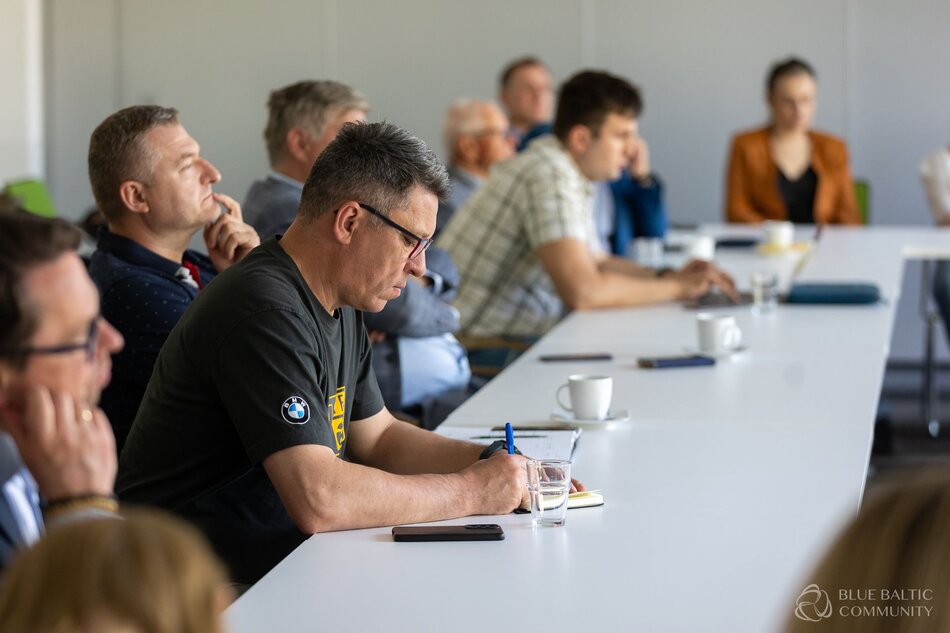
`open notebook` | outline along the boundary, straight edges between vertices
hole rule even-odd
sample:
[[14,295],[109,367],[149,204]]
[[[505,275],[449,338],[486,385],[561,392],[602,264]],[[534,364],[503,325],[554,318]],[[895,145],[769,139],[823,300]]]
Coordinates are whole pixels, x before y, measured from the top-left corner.
[[[583,429],[570,427],[526,427],[514,426],[515,444],[523,454],[530,457],[552,459],[570,459],[577,441]],[[504,427],[442,427],[438,428],[436,432],[444,436],[486,445],[500,439],[505,439]],[[604,497],[598,489],[588,492],[580,492],[569,494],[568,509],[599,506],[604,504]],[[515,512],[529,512],[524,510]]]
[[[525,427],[515,426],[514,431],[515,446],[526,456],[539,459],[571,459],[576,442],[583,430],[577,428]],[[436,432],[447,437],[487,445],[497,440],[505,440],[505,432],[503,427],[488,428],[484,427],[448,427],[440,426]]]

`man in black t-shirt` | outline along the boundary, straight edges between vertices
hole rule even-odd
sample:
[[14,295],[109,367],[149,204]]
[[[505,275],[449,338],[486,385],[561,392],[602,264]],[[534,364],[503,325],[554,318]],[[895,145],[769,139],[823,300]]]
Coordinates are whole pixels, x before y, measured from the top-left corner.
[[403,291],[409,275],[420,276],[425,268],[425,250],[435,229],[438,198],[446,194],[446,172],[423,142],[393,125],[349,123],[316,162],[305,186],[297,218],[280,241],[272,238],[222,274],[193,303],[165,343],[121,457],[117,489],[123,501],[155,504],[198,523],[230,566],[236,582],[254,582],[312,532],[429,521],[469,515],[508,513],[520,504],[525,493],[524,458],[501,452],[481,461],[483,447],[438,436],[396,420],[384,406],[371,366],[371,349],[359,310],[377,311]]

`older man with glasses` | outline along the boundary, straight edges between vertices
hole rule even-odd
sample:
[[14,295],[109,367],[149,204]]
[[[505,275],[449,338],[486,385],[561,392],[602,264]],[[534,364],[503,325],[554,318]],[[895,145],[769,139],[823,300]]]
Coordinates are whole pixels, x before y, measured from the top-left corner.
[[470,99],[460,99],[452,104],[447,112],[443,127],[443,141],[448,159],[448,172],[451,183],[450,199],[440,205],[437,221],[437,233],[445,227],[456,210],[482,185],[494,165],[511,157],[515,150],[515,132],[510,128],[508,119],[497,104],[490,101]]
[[384,406],[371,364],[371,349],[360,311],[379,311],[425,269],[425,250],[434,231],[438,198],[446,194],[446,172],[423,142],[391,124],[347,124],[317,160],[304,187],[298,215],[282,239],[271,239],[221,275],[196,300],[165,344],[120,461],[117,489],[122,500],[159,505],[201,526],[240,583],[254,582],[308,536],[317,532],[438,520],[468,515],[508,513],[520,504],[526,492],[523,457],[436,435],[395,419]]
[[81,233],[63,220],[47,220],[20,213],[0,214],[0,568],[15,551],[34,542],[43,533],[44,523],[114,512],[117,506],[112,491],[116,468],[115,441],[108,421],[97,405],[101,392],[111,378],[111,354],[118,352],[124,343],[120,334],[100,316],[99,295],[76,251]]

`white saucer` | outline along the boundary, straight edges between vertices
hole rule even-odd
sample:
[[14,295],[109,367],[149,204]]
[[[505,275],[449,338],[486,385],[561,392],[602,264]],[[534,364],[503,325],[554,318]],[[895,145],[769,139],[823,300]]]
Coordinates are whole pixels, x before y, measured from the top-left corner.
[[592,428],[605,428],[614,423],[629,421],[630,417],[627,409],[613,409],[608,412],[607,416],[604,420],[592,419],[576,419],[572,413],[561,410],[553,412],[550,416],[550,420],[568,425]]
[[701,351],[696,347],[688,346],[684,348],[685,352],[689,354],[700,355],[710,357],[719,360],[724,360],[729,359],[744,352],[748,351],[749,347],[742,345],[734,349],[713,353]]

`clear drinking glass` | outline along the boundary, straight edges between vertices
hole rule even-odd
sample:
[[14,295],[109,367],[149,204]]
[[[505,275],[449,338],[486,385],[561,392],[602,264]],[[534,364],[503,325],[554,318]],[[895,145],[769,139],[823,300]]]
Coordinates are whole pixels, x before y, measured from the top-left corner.
[[533,524],[536,527],[559,527],[565,524],[571,481],[571,462],[567,460],[528,460],[526,464],[527,480]]
[[778,297],[778,276],[775,272],[757,271],[752,274],[751,282],[753,299],[753,313],[758,314],[766,314],[774,311],[777,305]]

